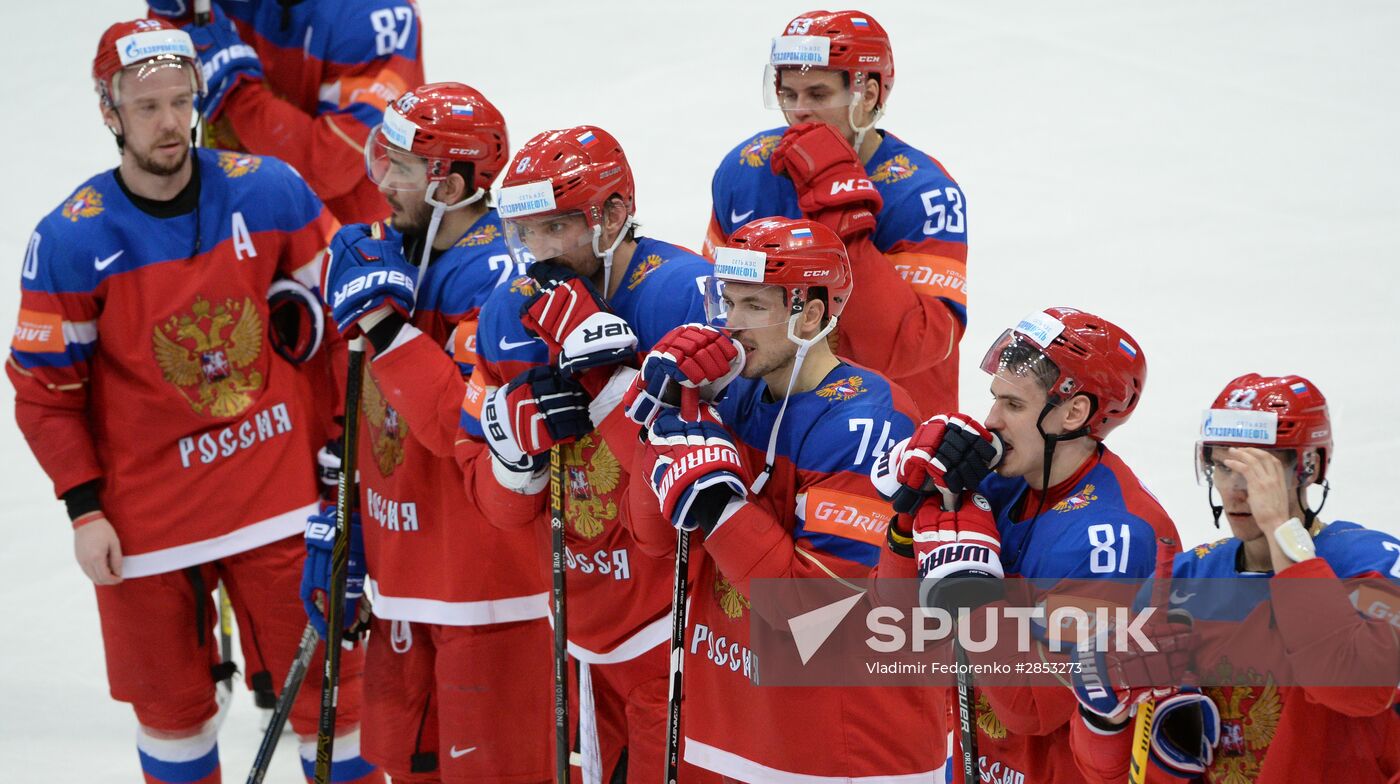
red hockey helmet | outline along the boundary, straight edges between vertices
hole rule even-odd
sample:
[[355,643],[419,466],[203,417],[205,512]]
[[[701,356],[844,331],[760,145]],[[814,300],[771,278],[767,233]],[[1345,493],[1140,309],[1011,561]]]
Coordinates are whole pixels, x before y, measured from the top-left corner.
[[[369,177],[376,184],[395,190],[417,190],[448,177],[453,162],[467,162],[473,165],[474,177],[469,186],[485,192],[505,166],[508,156],[508,137],[504,117],[480,92],[464,84],[453,82],[439,82],[420,86],[403,94],[385,109],[383,122],[372,131],[365,147],[366,164]],[[421,159],[416,163],[404,160],[403,152],[409,152]]]
[[[1333,450],[1332,430],[1325,397],[1309,380],[1295,375],[1275,377],[1249,373],[1230,381],[1203,415],[1200,446],[1250,446],[1293,451],[1300,474],[1308,470],[1305,454],[1314,448],[1320,452],[1320,464],[1313,467],[1312,480],[1323,481]],[[1202,469],[1208,454],[1203,450],[1198,450]]]
[[981,364],[983,370],[994,375],[1000,372],[1034,376],[1048,392],[1047,405],[1056,405],[1082,393],[1091,396],[1095,405],[1087,429],[1091,437],[1101,441],[1116,427],[1128,419],[1140,399],[1147,373],[1145,357],[1141,349],[1126,331],[1106,320],[1089,313],[1070,308],[1052,307],[1028,316],[1002,334],[986,354]]
[[620,145],[611,134],[596,126],[584,125],[566,129],[543,132],[530,139],[515,155],[503,180],[497,203],[501,216],[507,218],[578,211],[583,213],[592,227],[600,222],[602,205],[615,195],[623,199],[629,215],[635,214],[635,184],[630,166]]
[[894,83],[895,73],[892,51],[888,34],[874,18],[864,12],[851,10],[834,12],[815,10],[798,15],[785,26],[783,34],[774,39],[770,53],[770,67],[774,69],[795,68],[845,71],[854,89],[869,74],[878,74],[880,84],[879,107],[885,105]]
[[[853,273],[844,243],[831,229],[822,224],[806,219],[768,218],[748,223],[736,231],[724,245],[715,251],[713,274],[706,279],[707,323],[720,328],[739,329],[757,328],[782,323],[803,310],[813,288],[823,288],[827,315],[839,318],[853,290]],[[730,283],[781,287],[785,309],[769,312],[730,312],[731,297],[726,297],[726,288]]]
[[203,95],[205,90],[201,67],[192,40],[188,34],[161,18],[145,18],[111,24],[101,36],[92,66],[92,74],[95,88],[104,107],[115,107],[121,100],[121,77],[126,69],[147,65],[135,72],[142,76],[148,74],[150,65],[157,68],[174,67],[186,70],[190,76],[192,89],[198,94]]

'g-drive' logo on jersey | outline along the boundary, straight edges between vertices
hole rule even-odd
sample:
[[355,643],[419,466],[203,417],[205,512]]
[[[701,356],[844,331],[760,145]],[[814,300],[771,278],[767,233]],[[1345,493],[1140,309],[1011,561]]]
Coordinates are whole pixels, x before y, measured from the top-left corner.
[[333,294],[332,308],[339,307],[346,297],[374,286],[388,285],[406,287],[411,293],[416,285],[412,278],[399,271],[379,270],[352,279]]
[[1278,418],[1276,413],[1272,412],[1220,409],[1209,409],[1202,413],[1201,438],[1209,442],[1224,442],[1269,445],[1274,444],[1276,440]]

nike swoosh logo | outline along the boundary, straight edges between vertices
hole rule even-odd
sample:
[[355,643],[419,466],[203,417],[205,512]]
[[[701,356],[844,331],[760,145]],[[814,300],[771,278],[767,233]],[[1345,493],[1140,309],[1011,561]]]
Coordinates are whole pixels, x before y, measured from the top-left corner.
[[454,746],[450,747],[449,752],[450,756],[454,759],[459,758],[476,750],[478,747],[470,747],[465,749],[459,750]]
[[99,259],[95,257],[95,267],[97,271],[103,271],[120,257],[124,254],[124,250],[120,250],[115,253],[105,258]]
[[1195,596],[1196,592],[1189,593],[1184,595],[1180,594],[1175,591],[1172,591],[1170,597],[1170,602],[1173,604],[1183,604],[1187,602]]
[[756,211],[752,209],[742,214],[731,210],[731,222],[737,224],[744,222]]
[[534,339],[517,342],[508,341],[505,337],[502,337],[499,342],[499,346],[501,350],[505,351],[529,345],[534,342]]

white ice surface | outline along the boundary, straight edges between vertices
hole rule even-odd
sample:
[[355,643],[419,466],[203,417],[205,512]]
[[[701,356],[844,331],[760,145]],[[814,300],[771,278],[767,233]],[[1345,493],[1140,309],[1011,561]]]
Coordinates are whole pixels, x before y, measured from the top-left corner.
[[[1392,3],[1212,2],[907,2],[864,4],[892,32],[899,75],[885,126],[942,161],[964,187],[970,207],[971,322],[963,344],[963,410],[980,417],[987,409],[986,379],[975,367],[987,345],[1022,314],[1049,305],[1082,306],[1127,327],[1146,351],[1151,369],[1144,401],[1110,442],[1151,486],[1191,544],[1217,538],[1190,462],[1199,412],[1227,380],[1244,371],[1304,373],[1329,395],[1338,444],[1327,516],[1400,532],[1388,494],[1396,490],[1400,427],[1393,395],[1400,389],[1396,233],[1400,208],[1399,7]],[[504,111],[516,145],[540,130],[590,122],[616,133],[638,174],[639,214],[647,234],[698,247],[708,218],[710,176],[719,158],[747,134],[781,122],[762,108],[757,87],[769,39],[801,3],[541,2],[488,3],[423,0],[427,77],[475,84]],[[139,782],[130,709],[108,699],[92,590],[71,559],[71,536],[62,510],[13,423],[11,395],[0,393],[0,534],[0,781]],[[0,323],[13,323],[24,247],[33,225],[85,178],[116,163],[115,149],[99,121],[88,75],[96,40],[107,23],[144,12],[140,1],[7,3],[11,34],[0,55],[10,163],[0,214],[0,258],[9,259],[10,281],[0,287]],[[241,690],[221,741],[225,780],[242,781],[258,740],[251,700]],[[269,781],[299,781],[292,743],[285,744]]]

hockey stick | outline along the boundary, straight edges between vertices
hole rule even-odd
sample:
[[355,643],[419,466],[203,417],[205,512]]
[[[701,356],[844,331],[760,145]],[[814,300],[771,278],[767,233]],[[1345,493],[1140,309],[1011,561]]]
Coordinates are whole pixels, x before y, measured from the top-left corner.
[[211,4],[212,0],[194,0],[193,6],[194,22],[198,26],[204,26],[209,24],[211,20]]
[[564,513],[564,489],[562,471],[562,448],[557,445],[551,447],[549,472],[550,482],[552,568],[552,597],[554,620],[554,697],[556,748],[556,782],[569,782],[570,755],[571,749],[568,724],[567,679],[566,569]]
[[247,780],[247,784],[261,784],[265,776],[293,704],[300,689],[319,641],[319,635],[312,624],[308,623],[305,628],[295,657],[288,671],[269,722],[266,728]]
[[966,653],[956,638],[952,642],[957,670],[956,682],[958,700],[960,739],[963,758],[964,781],[975,782],[979,780],[977,741],[977,727],[976,706],[974,698],[974,682]]
[[676,784],[678,777],[679,753],[680,742],[679,729],[683,691],[684,640],[687,621],[688,566],[691,532],[680,529],[677,539],[672,609],[672,629],[670,649],[670,679],[668,695],[666,770],[665,784]]
[[[1156,699],[1149,699],[1138,706],[1134,724],[1128,784],[1144,784],[1146,778],[1151,726],[1156,707]],[[1170,608],[1170,589],[1174,556],[1175,540],[1168,537],[1160,537],[1158,543],[1157,556],[1151,600],[1153,608]]]
[[357,497],[356,481],[359,411],[366,338],[359,336],[350,341],[344,410],[346,415],[342,439],[342,466],[336,504],[336,528],[331,553],[331,580],[324,613],[328,632],[326,639],[314,778],[315,784],[328,784],[330,779],[337,705],[341,646],[344,630],[343,607],[346,591],[352,506]]

